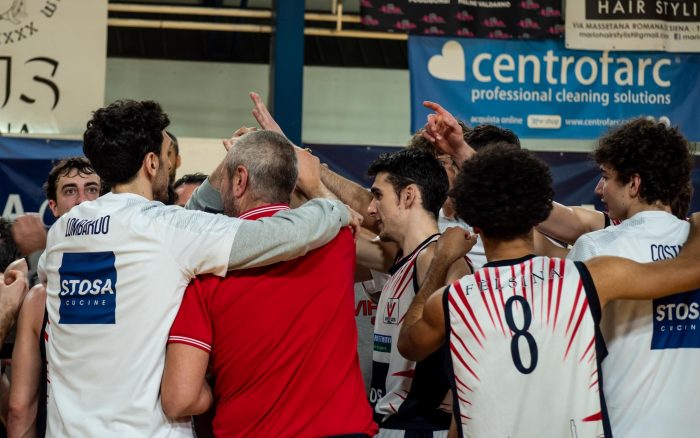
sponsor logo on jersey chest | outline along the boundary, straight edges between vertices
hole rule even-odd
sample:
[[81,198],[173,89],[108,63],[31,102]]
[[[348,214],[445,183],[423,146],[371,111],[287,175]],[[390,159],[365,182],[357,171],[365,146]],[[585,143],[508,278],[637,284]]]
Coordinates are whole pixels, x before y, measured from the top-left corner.
[[60,317],[59,324],[115,324],[115,319],[117,275],[115,265],[115,257],[113,252],[91,252],[87,253],[64,253],[59,273],[59,313]]

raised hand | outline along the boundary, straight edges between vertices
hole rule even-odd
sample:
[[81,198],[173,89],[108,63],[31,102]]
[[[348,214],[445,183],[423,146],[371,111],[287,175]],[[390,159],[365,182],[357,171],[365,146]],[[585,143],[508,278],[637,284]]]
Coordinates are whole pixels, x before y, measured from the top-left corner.
[[450,155],[460,167],[464,160],[469,159],[475,151],[465,142],[463,130],[454,116],[440,105],[431,101],[426,101],[422,103],[425,107],[434,111],[434,113],[429,115],[424,129],[422,133],[423,137],[432,143],[443,152]]
[[249,95],[254,105],[252,113],[254,117],[262,129],[276,132],[282,135],[285,135],[281,128],[273,118],[265,104],[262,100],[259,94],[250,91]]
[[253,127],[247,127],[243,126],[234,132],[230,138],[223,140],[223,145],[227,152],[233,147],[239,138],[245,134],[250,132],[257,131],[257,128]]
[[46,248],[46,243],[47,233],[46,228],[38,214],[34,213],[29,213],[15,218],[12,228],[13,239],[22,255],[26,256],[35,251]]

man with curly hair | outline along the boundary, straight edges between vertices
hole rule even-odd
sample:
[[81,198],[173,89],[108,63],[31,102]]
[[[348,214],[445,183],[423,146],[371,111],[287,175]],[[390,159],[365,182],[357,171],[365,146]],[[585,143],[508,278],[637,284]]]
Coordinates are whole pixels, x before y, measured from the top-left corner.
[[160,406],[159,393],[167,336],[187,284],[195,275],[210,273],[222,276],[229,270],[265,265],[299,256],[330,241],[351,218],[349,210],[338,201],[315,200],[300,208],[255,221],[249,221],[164,205],[160,201],[166,200],[171,164],[167,156],[171,141],[165,130],[170,121],[157,102],[149,101],[119,101],[94,112],[85,132],[83,149],[98,175],[113,189],[95,201],[81,203],[59,218],[49,232],[46,250],[40,262],[40,277],[47,286],[47,308],[49,317],[47,353],[49,375],[47,436],[192,437],[190,420],[168,421]]
[[398,344],[399,350],[407,359],[420,360],[435,351],[445,342],[449,345],[455,420],[461,436],[572,436],[585,437],[612,436],[600,386],[603,382],[600,370],[604,349],[597,327],[602,308],[610,301],[617,299],[649,299],[700,286],[700,239],[699,218],[695,218],[691,236],[678,258],[645,265],[624,258],[602,257],[582,262],[534,255],[533,227],[549,215],[552,208],[551,176],[547,166],[527,151],[515,149],[506,144],[497,144],[480,151],[464,164],[453,191],[458,214],[471,224],[483,239],[488,262],[482,269],[443,288],[447,267],[466,250],[464,232],[457,229],[450,230],[440,239],[426,279],[404,320]]
[[[608,354],[602,363],[605,380],[603,388],[607,401],[614,435],[620,437],[647,437],[672,436],[681,438],[694,436],[700,428],[700,418],[691,404],[680,401],[693,399],[700,380],[692,370],[700,368],[700,331],[696,331],[695,324],[700,318],[700,291],[696,290],[659,299],[642,301],[617,301],[608,306],[603,314],[601,328]],[[622,221],[619,225],[582,235],[575,243],[568,257],[574,260],[584,261],[598,255],[612,255],[626,257],[639,262],[648,262],[676,257],[688,235],[690,225],[684,220],[690,199],[693,158],[688,142],[677,129],[646,119],[636,119],[601,137],[593,155],[601,170],[602,176],[596,188],[612,219]]]

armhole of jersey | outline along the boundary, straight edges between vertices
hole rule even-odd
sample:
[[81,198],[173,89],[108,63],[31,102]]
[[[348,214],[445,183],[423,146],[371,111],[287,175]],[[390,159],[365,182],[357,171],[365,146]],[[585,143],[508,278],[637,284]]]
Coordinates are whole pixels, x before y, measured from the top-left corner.
[[458,437],[463,438],[463,433],[461,423],[458,419],[461,419],[461,415],[457,395],[456,381],[454,377],[454,369],[452,364],[450,344],[451,342],[451,337],[449,309],[449,293],[452,287],[452,283],[445,288],[442,296],[445,325],[445,343],[446,355],[445,366],[446,374],[449,380],[451,391],[452,389],[453,416],[457,429]]
[[594,322],[596,355],[599,393],[603,427],[605,437],[613,437],[603,389],[604,387],[604,377],[602,371],[602,362],[607,355],[607,349],[600,328],[600,323],[602,312],[598,295],[593,281],[589,271],[583,262],[575,261],[574,263],[580,275],[584,290],[589,303],[589,309],[592,315]]

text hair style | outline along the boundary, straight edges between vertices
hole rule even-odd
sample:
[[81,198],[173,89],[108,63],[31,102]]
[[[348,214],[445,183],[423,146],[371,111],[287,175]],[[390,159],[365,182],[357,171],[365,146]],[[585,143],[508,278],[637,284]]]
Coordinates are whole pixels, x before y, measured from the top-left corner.
[[60,177],[66,176],[74,171],[76,171],[78,175],[83,176],[95,174],[95,170],[89,161],[83,157],[68,157],[57,162],[49,172],[47,181],[44,183],[43,188],[46,195],[47,199],[55,201],[57,200],[57,182]]
[[398,152],[380,155],[369,167],[368,175],[373,177],[382,172],[387,172],[387,179],[392,185],[396,194],[400,197],[400,192],[410,184],[416,184],[421,194],[423,208],[438,218],[440,209],[446,200],[449,186],[447,175],[444,168],[433,154],[421,150],[408,148]]
[[185,184],[195,184],[200,185],[207,179],[208,175],[198,172],[190,174],[184,175],[174,182],[173,187],[175,189]]
[[532,228],[547,218],[552,210],[553,191],[550,170],[546,164],[526,150],[515,148],[509,143],[497,143],[480,150],[470,159],[464,162],[451,193],[455,201],[455,208],[458,216],[470,225],[480,229],[486,237],[502,240],[508,240],[528,234]]
[[229,179],[234,176],[239,165],[246,168],[248,172],[248,188],[256,199],[268,203],[289,203],[291,194],[296,184],[298,174],[296,153],[292,144],[286,137],[271,131],[253,131],[242,136],[238,139],[227,155],[226,160],[226,169]]
[[465,140],[476,152],[487,146],[498,143],[508,143],[517,148],[521,148],[520,141],[516,134],[510,130],[493,125],[483,124],[485,125],[479,125],[470,130],[469,134],[465,136]]
[[92,164],[97,174],[111,186],[126,183],[134,179],[146,155],[152,152],[160,157],[163,140],[163,131],[169,124],[169,119],[157,102],[147,101],[120,100],[94,112],[92,117],[83,136],[83,151]]
[[[411,138],[407,144],[406,147],[410,149],[418,149],[426,152],[431,154],[435,156],[443,155],[445,153],[436,148],[434,144],[426,139],[422,135],[423,130],[421,127]],[[463,135],[466,140],[472,130],[462,121],[458,119],[458,124],[462,127]]]
[[665,205],[674,207],[676,216],[682,210],[687,210],[692,192],[691,174],[694,161],[693,152],[689,143],[677,128],[668,127],[664,124],[643,118],[639,118],[624,124],[602,137],[593,153],[593,157],[598,164],[607,166],[615,170],[619,182],[626,185],[634,174],[639,174],[641,181],[639,195],[644,202],[651,204],[658,202]]

